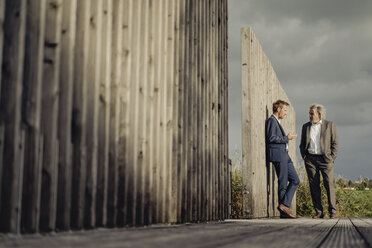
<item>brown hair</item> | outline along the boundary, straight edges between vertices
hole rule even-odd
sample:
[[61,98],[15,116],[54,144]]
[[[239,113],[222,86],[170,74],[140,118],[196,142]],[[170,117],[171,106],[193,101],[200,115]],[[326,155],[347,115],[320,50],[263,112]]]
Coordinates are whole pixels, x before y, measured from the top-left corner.
[[284,105],[288,106],[291,105],[287,102],[282,100],[278,100],[273,103],[273,106],[272,110],[273,108],[273,113],[277,112],[277,111],[279,107],[282,108],[283,108]]

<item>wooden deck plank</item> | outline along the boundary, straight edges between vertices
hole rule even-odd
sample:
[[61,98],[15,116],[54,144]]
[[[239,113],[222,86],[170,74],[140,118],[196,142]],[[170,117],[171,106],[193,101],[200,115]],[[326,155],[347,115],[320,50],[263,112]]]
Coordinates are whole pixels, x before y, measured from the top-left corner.
[[365,219],[359,218],[352,218],[350,219],[353,225],[359,233],[364,239],[369,246],[370,247],[372,247],[372,218],[367,218],[369,219],[363,218]]
[[365,241],[361,236],[353,225],[350,219],[339,219],[337,223],[328,236],[320,246],[321,247],[368,247],[367,243]]
[[358,233],[364,233],[365,237],[371,236],[371,219],[359,219],[355,218],[350,220],[346,218],[330,220],[330,219],[315,220],[308,218],[295,219],[297,220],[277,219],[230,220],[222,222],[216,222],[201,224],[165,225],[156,225],[138,228],[106,229],[97,229],[88,231],[72,232],[65,232],[43,236],[38,235],[12,236],[0,236],[0,247],[40,247],[41,244],[49,246],[60,247],[171,247],[244,247],[248,245],[255,247],[292,247],[371,247]]

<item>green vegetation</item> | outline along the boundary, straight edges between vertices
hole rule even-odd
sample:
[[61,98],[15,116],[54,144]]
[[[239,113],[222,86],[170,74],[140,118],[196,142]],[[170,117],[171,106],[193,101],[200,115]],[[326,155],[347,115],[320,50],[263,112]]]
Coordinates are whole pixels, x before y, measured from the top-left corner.
[[[338,180],[335,185],[336,191],[336,198],[337,212],[338,216],[343,217],[372,217],[372,190],[357,190],[345,189],[343,186],[345,185],[340,185]],[[315,214],[312,203],[310,195],[310,191],[307,179],[305,181],[300,184],[297,190],[296,199],[297,214],[301,216],[311,216]],[[327,214],[328,205],[327,200],[326,192],[324,187],[322,183],[321,187],[322,189],[322,203],[324,210],[325,214]]]
[[[338,216],[343,217],[372,217],[372,180],[365,178],[354,182],[340,177],[335,180],[337,212]],[[237,218],[242,215],[242,203],[243,199],[242,194],[243,185],[242,180],[242,175],[241,162],[239,158],[239,154],[236,152],[232,159],[231,184],[231,215],[233,218]],[[315,214],[311,198],[309,185],[307,179],[302,179],[296,194],[296,203],[297,213],[301,216],[311,216]],[[324,208],[325,214],[327,214],[328,207],[326,191],[322,183],[321,185],[322,191],[322,204]],[[303,166],[297,168],[299,173],[302,177],[306,177]],[[369,191],[365,189],[369,187]]]
[[231,185],[231,216],[233,217],[237,217],[242,216],[242,207],[243,198],[242,191],[243,187],[242,178],[242,170],[235,167],[233,167],[231,173],[232,173],[231,178],[232,176]]

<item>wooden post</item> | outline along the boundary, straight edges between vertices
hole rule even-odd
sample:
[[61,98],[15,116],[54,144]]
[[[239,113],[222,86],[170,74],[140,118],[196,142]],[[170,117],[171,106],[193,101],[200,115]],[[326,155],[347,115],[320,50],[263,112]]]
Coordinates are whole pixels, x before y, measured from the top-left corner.
[[4,27],[12,27],[4,30],[4,45],[2,67],[3,68],[1,80],[0,124],[4,127],[3,152],[3,160],[1,161],[2,175],[1,181],[2,185],[1,199],[0,230],[3,232],[11,232],[15,233],[19,230],[18,221],[21,207],[18,195],[22,189],[19,183],[18,178],[20,170],[20,149],[19,144],[21,137],[21,115],[22,93],[23,68],[24,62],[25,27],[26,21],[26,1],[22,0],[10,0],[6,2]]
[[77,0],[68,0],[62,2],[63,13],[62,20],[61,54],[59,80],[59,89],[60,93],[59,102],[58,135],[59,145],[58,178],[57,211],[56,229],[65,230],[70,229],[71,197],[72,191],[71,185],[72,181],[72,156],[71,131],[72,111],[73,99],[74,53],[76,30],[76,22]]
[[109,145],[109,156],[108,179],[109,182],[108,187],[107,214],[107,224],[110,228],[116,226],[117,221],[118,193],[118,156],[119,148],[118,144],[119,138],[120,105],[120,88],[122,65],[122,30],[123,6],[124,2],[119,0],[113,0],[113,8],[112,45],[111,43],[112,51],[112,69],[111,73],[110,102],[110,122]]
[[173,103],[172,110],[172,138],[170,142],[172,142],[172,150],[170,151],[171,155],[171,162],[169,166],[171,170],[170,179],[170,186],[171,190],[170,194],[170,217],[169,222],[175,223],[179,221],[178,211],[179,209],[179,182],[180,166],[179,148],[180,150],[179,141],[179,121],[178,117],[179,99],[179,89],[180,79],[179,81],[180,74],[179,70],[180,50],[181,43],[180,39],[181,35],[180,24],[180,0],[176,0],[172,8],[173,13],[174,17],[174,27],[170,23],[170,28],[173,28],[174,35],[173,39],[174,45],[174,49],[173,53],[174,55],[172,63],[174,63],[173,70],[173,82],[171,82],[173,85],[173,94],[172,99]]
[[56,215],[57,191],[57,179],[58,171],[56,162],[58,161],[56,150],[58,114],[59,88],[60,51],[61,43],[62,11],[62,1],[47,0],[46,13],[46,19],[44,47],[43,83],[42,100],[41,131],[44,137],[43,165],[42,182],[41,202],[40,211],[40,229],[48,231],[55,229]]
[[175,222],[174,217],[175,213],[173,212],[174,208],[173,206],[172,191],[172,182],[171,184],[173,173],[173,150],[172,145],[174,128],[175,130],[173,115],[173,107],[175,103],[173,95],[174,94],[175,80],[174,72],[175,60],[175,28],[176,24],[175,15],[175,11],[176,1],[172,0],[168,0],[167,12],[166,16],[167,20],[166,24],[167,34],[165,42],[165,49],[167,50],[166,57],[166,64],[167,69],[166,74],[166,85],[165,96],[166,100],[165,109],[165,123],[164,123],[166,134],[166,153],[164,173],[166,178],[165,185],[165,221],[169,223],[170,222]]
[[[0,48],[3,48],[4,42],[4,28],[5,10],[5,4],[6,0],[0,0],[0,37]],[[4,62],[3,61],[3,51],[4,50],[0,49],[0,63]],[[2,68],[0,68],[0,101],[1,99],[1,84]],[[1,195],[1,185],[0,187],[0,197]],[[1,177],[1,170],[0,172],[0,179]]]
[[41,169],[39,166],[39,147],[41,108],[41,101],[42,79],[44,52],[44,35],[46,7],[45,1],[38,1],[28,2],[27,11],[26,37],[24,79],[23,78],[24,91],[26,96],[24,100],[24,105],[26,109],[24,118],[24,122],[26,127],[25,148],[25,152],[24,156],[25,162],[24,173],[22,211],[21,227],[22,232],[38,232],[39,227],[40,207],[40,199]]
[[86,139],[87,153],[86,176],[84,218],[84,226],[87,228],[91,228],[95,226],[96,219],[95,204],[96,200],[97,178],[97,162],[98,154],[97,156],[98,140],[98,118],[99,111],[98,107],[99,101],[99,86],[101,62],[101,56],[102,22],[102,0],[93,0],[90,5],[89,42],[88,62],[87,69],[90,73],[87,74],[87,106]]
[[103,1],[103,5],[101,10],[102,14],[102,28],[101,30],[102,34],[101,51],[102,56],[101,61],[99,88],[99,115],[100,117],[98,121],[98,156],[97,161],[98,165],[97,172],[96,212],[96,226],[106,226],[107,220],[108,171],[109,134],[110,130],[109,128],[110,118],[110,104],[111,64],[111,46],[112,32],[113,10],[113,0]]
[[72,118],[72,130],[73,156],[72,198],[71,203],[71,227],[74,229],[80,229],[83,227],[84,217],[85,191],[86,179],[86,130],[85,126],[87,121],[87,88],[88,72],[88,67],[89,49],[89,34],[90,12],[90,1],[77,1],[77,16],[76,33],[74,69],[73,107]]

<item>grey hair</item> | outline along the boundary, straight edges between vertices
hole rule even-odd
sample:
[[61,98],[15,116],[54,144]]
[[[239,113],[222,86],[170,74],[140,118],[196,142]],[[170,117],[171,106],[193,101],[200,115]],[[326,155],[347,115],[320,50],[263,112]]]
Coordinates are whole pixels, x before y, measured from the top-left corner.
[[326,115],[326,110],[323,105],[314,103],[314,104],[311,105],[309,109],[313,109],[314,111],[314,109],[318,112],[316,113],[320,113],[320,119],[323,120],[325,119]]

